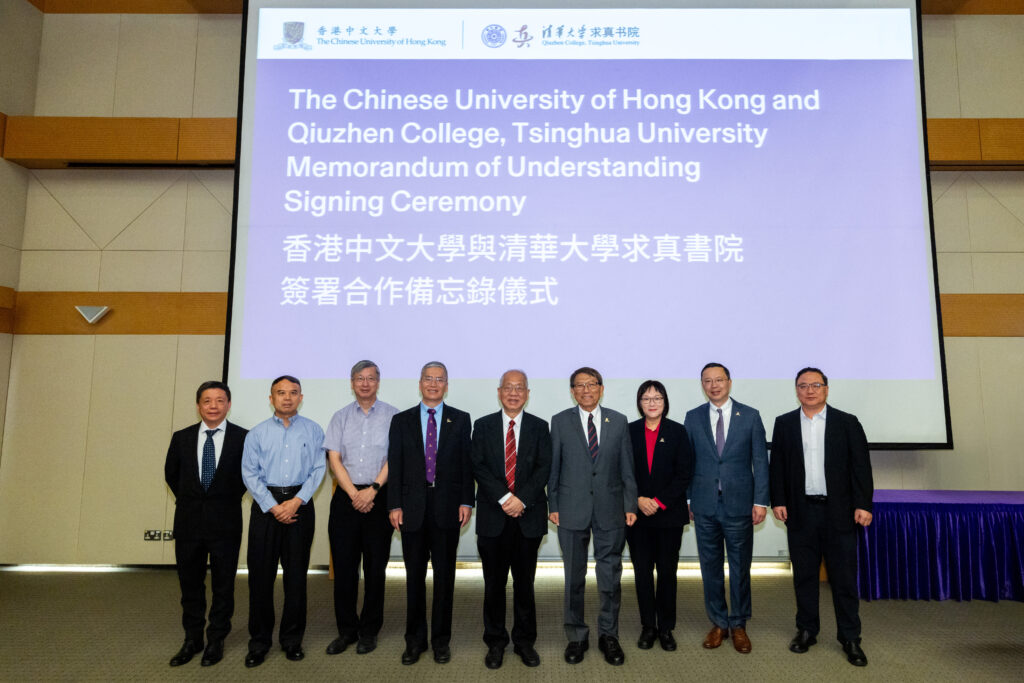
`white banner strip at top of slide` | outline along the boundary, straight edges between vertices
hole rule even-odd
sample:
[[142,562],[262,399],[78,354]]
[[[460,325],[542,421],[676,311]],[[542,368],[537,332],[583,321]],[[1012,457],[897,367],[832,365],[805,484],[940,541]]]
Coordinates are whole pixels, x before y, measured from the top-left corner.
[[259,12],[257,59],[640,59],[909,60],[913,57],[912,16],[909,9],[600,9],[346,9],[262,8]]

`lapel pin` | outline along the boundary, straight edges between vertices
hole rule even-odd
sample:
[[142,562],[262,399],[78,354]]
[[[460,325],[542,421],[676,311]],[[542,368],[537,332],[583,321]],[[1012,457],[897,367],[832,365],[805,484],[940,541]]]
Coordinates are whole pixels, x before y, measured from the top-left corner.
[[660,444],[661,443],[665,443],[665,439],[663,437],[659,439]]
[[737,410],[735,413],[735,416],[740,416],[740,411]]
[[605,424],[606,423],[610,423],[610,419],[606,417],[604,419]]
[[449,424],[453,421],[449,418],[446,418],[446,423],[450,423]]

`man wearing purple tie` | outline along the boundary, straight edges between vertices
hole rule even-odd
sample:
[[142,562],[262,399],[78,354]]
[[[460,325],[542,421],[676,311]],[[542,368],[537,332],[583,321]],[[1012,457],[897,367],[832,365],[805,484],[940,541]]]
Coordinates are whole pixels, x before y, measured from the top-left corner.
[[471,423],[469,414],[444,403],[448,385],[448,374],[444,363],[433,361],[422,367],[419,385],[422,401],[418,405],[395,415],[390,424],[388,454],[389,487],[387,500],[391,525],[401,533],[407,592],[406,648],[402,656],[402,664],[413,665],[427,648],[426,597],[425,577],[428,560],[433,568],[433,590],[430,637],[435,663],[447,663],[451,657],[450,646],[456,554],[460,529],[469,522],[474,501],[474,485],[471,456]]

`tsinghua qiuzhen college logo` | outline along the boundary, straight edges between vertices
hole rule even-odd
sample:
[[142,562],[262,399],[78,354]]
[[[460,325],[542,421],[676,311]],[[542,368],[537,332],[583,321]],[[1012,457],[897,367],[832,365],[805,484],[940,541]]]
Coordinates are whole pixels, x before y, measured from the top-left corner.
[[312,46],[302,41],[304,33],[304,22],[290,21],[283,24],[283,42],[274,46],[273,50],[290,49],[297,49],[312,50]]
[[497,48],[503,46],[507,39],[507,34],[505,30],[502,26],[495,24],[484,27],[481,37],[484,45],[490,48]]

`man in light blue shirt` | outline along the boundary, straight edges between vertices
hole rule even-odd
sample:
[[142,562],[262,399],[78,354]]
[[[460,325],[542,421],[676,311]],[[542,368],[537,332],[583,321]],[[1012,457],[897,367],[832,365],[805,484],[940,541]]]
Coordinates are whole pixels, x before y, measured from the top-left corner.
[[246,437],[242,460],[243,481],[254,500],[250,518],[247,558],[249,573],[250,611],[249,623],[250,639],[244,666],[251,668],[262,664],[271,646],[275,619],[273,597],[278,562],[282,566],[285,598],[279,633],[279,641],[289,660],[296,661],[303,659],[302,641],[306,619],[306,579],[315,525],[315,509],[311,501],[324,476],[326,465],[322,447],[324,435],[320,425],[297,414],[302,401],[301,384],[295,377],[285,375],[273,380],[270,400],[275,415],[254,427]]

